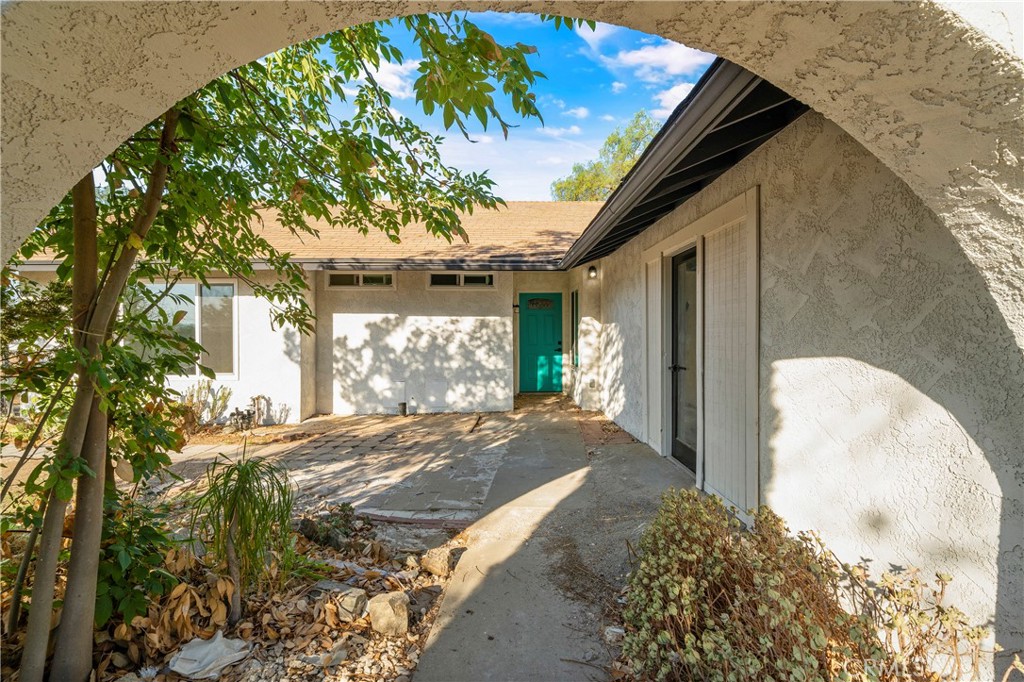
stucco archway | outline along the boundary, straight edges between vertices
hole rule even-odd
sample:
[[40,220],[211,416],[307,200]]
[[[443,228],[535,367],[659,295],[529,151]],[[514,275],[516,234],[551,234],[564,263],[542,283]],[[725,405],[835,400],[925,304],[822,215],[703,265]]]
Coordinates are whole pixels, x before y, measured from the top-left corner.
[[[473,9],[544,12],[586,17],[664,36],[730,59],[775,83],[836,122],[901,177],[948,226],[991,285],[998,304],[1018,339],[1024,339],[1024,289],[1018,273],[1024,217],[1024,136],[1019,116],[1024,64],[953,12],[938,5],[909,3],[601,2],[494,2],[470,3]],[[121,141],[187,93],[229,69],[292,43],[344,26],[431,9],[466,7],[467,3],[433,2],[333,2],[295,3],[23,3],[3,8],[2,118],[3,250],[7,254],[81,175]]]
[[[600,2],[498,2],[472,3],[472,9],[537,11],[587,17],[668,37],[725,57],[770,80],[834,121],[905,181],[944,224],[986,284],[998,313],[990,314],[1024,347],[1024,246],[1024,133],[1020,119],[1024,64],[952,12],[937,5],[904,3]],[[3,253],[7,254],[80,176],[125,138],[187,93],[229,69],[281,47],[347,25],[414,12],[463,6],[445,2],[333,2],[299,3],[26,3],[3,7],[3,105],[2,111]],[[980,364],[1013,375],[1021,357],[979,350]],[[1019,573],[1020,549],[1013,538],[1003,537],[1006,559]],[[1020,477],[1006,483],[1005,497],[1012,502]],[[993,402],[966,403],[969,409],[997,409]],[[1003,514],[1020,514],[1019,504]]]

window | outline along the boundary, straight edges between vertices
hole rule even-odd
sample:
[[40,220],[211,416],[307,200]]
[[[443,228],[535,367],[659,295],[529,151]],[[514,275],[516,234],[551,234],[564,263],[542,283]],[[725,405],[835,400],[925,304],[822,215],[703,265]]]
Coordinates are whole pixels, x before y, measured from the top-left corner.
[[[177,333],[200,343],[205,350],[200,362],[218,374],[234,374],[235,368],[235,283],[211,282],[207,287],[197,283],[176,283],[171,287],[168,295],[161,299],[158,305],[166,314],[168,319],[173,320],[177,314],[180,318],[174,328]],[[150,288],[163,292],[164,284],[151,284]]]
[[570,295],[571,335],[571,358],[572,366],[579,367],[580,361],[579,345],[580,323],[580,309],[579,294],[578,290],[573,290]]
[[328,288],[361,287],[393,287],[394,283],[394,278],[393,273],[331,273],[328,277]]
[[493,287],[494,283],[494,274],[468,274],[446,273],[432,273],[430,276],[430,287]]

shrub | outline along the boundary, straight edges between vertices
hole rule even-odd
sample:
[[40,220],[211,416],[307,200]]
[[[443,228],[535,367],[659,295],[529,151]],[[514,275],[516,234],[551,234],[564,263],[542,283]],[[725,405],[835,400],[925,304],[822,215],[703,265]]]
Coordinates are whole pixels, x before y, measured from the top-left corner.
[[962,676],[965,659],[976,671],[984,629],[970,627],[960,611],[941,605],[948,576],[940,576],[935,588],[928,588],[913,571],[884,575],[877,585],[868,581],[865,567],[842,565],[813,533],[792,536],[779,518],[765,507],[756,513],[752,530],[747,530],[717,498],[691,490],[666,492],[660,510],[640,541],[640,561],[631,575],[624,617],[627,626],[622,653],[632,671],[641,678],[713,680],[937,680],[937,674]]
[[234,585],[229,623],[235,624],[241,616],[241,595],[245,587],[258,579],[270,563],[268,559],[273,552],[279,555],[287,549],[293,500],[293,492],[284,470],[260,458],[248,458],[243,451],[241,460],[233,461],[226,457],[211,464],[207,471],[208,490],[199,497],[193,510],[192,525],[193,537],[201,521],[211,536],[213,553],[225,562]]
[[171,537],[161,512],[135,502],[126,496],[120,496],[120,500],[108,500],[108,512],[105,516],[98,578],[95,617],[96,625],[101,628],[114,616],[130,624],[135,616],[145,614],[151,599],[160,597],[177,585],[178,579],[163,567],[165,555],[178,545]]
[[231,388],[222,387],[214,390],[212,380],[202,380],[191,386],[183,394],[181,403],[184,408],[180,426],[181,430],[187,435],[194,433],[199,427],[214,423],[223,417],[232,394]]

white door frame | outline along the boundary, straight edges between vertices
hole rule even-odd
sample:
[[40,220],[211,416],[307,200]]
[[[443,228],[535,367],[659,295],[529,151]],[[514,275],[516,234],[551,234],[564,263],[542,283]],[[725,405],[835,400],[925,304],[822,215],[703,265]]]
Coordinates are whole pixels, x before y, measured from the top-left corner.
[[[759,228],[759,188],[755,186],[643,251],[645,293],[648,303],[644,308],[644,325],[647,340],[644,346],[643,375],[647,417],[645,435],[646,443],[663,457],[671,458],[671,387],[668,367],[671,363],[671,258],[684,251],[696,247],[698,268],[698,326],[701,332],[698,336],[698,439],[696,485],[704,489],[704,443],[703,414],[704,408],[703,381],[704,377],[703,356],[703,281],[704,277],[703,236],[720,228],[742,221],[747,221],[747,233],[753,241],[753,275],[750,279],[748,294],[754,302],[750,310],[754,330],[758,330],[759,310],[758,242]],[[757,453],[758,427],[756,419],[749,437],[754,445],[752,452]],[[758,341],[756,331],[750,349],[754,355],[753,372],[759,372],[756,360]],[[756,376],[749,398],[756,407],[758,398]],[[754,480],[747,483],[758,489],[755,466]]]

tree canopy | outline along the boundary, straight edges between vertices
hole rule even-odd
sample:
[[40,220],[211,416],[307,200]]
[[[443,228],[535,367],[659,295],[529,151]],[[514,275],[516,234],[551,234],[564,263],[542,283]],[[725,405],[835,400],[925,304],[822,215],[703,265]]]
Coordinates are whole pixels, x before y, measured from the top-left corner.
[[569,175],[552,183],[551,189],[552,197],[558,201],[582,201],[607,199],[633,166],[660,128],[657,122],[644,110],[639,110],[629,123],[611,133],[603,144],[596,160],[575,164]]

